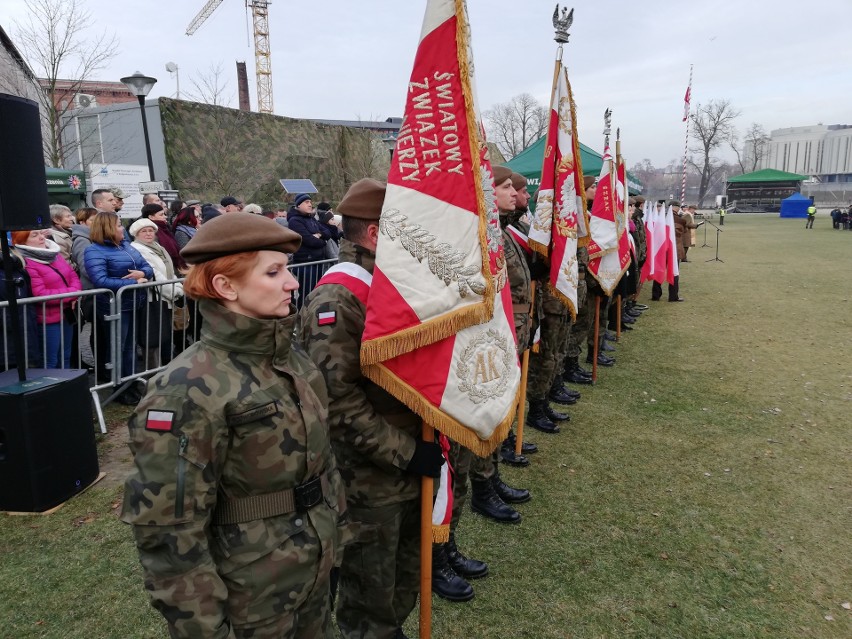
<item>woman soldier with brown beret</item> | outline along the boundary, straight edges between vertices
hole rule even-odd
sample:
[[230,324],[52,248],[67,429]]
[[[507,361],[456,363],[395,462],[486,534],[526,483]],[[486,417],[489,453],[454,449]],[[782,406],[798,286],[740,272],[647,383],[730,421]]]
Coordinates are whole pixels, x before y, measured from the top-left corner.
[[298,346],[291,344],[294,323],[292,295],[299,285],[287,269],[287,254],[298,250],[300,236],[264,217],[234,212],[204,224],[181,253],[192,268],[184,284],[185,294],[197,300],[204,321],[200,340],[176,358],[153,382],[128,423],[135,469],[126,482],[122,520],[133,525],[150,601],[167,620],[171,637],[247,638],[330,637],[330,573],[339,551],[338,533],[345,513],[345,500],[328,437],[326,388],[321,374]]

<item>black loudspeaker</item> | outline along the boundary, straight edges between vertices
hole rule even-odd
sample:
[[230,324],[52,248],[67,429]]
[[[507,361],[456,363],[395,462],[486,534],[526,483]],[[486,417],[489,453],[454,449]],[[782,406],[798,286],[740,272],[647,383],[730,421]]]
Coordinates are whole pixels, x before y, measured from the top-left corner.
[[0,230],[30,230],[48,226],[50,221],[40,117],[37,103],[20,97],[0,93],[0,182]]
[[19,383],[16,371],[0,372],[0,511],[42,512],[62,503],[94,482],[99,472],[87,372],[79,370],[52,370],[30,369],[31,378]]

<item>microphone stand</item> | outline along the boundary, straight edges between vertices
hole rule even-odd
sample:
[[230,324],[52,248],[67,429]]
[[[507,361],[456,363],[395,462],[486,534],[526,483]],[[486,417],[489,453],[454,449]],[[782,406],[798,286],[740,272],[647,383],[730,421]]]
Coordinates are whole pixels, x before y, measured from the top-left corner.
[[705,224],[709,224],[716,229],[716,250],[715,257],[705,261],[708,262],[714,261],[719,262],[725,262],[719,258],[719,250],[720,234],[722,230],[711,222],[705,220]]
[[703,221],[704,227],[705,225],[704,238],[704,242],[700,248],[708,247],[712,246],[707,243],[707,224],[709,221],[706,217]]

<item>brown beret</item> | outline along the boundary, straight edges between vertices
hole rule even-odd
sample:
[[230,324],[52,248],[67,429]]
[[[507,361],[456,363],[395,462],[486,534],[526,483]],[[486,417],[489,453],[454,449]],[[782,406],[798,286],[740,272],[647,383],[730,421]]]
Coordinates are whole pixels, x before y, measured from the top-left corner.
[[586,190],[595,184],[595,177],[591,176],[584,176],[584,189],[587,189]]
[[512,183],[513,187],[518,191],[519,191],[527,186],[527,181],[526,177],[514,171],[511,175]]
[[382,182],[369,178],[364,178],[352,184],[338,205],[336,211],[345,217],[368,220],[379,220],[381,214],[387,186]]
[[512,177],[512,171],[508,167],[500,165],[502,166],[494,166],[493,171],[494,181],[495,187],[501,185],[505,182]]
[[272,219],[249,213],[235,212],[220,215],[201,225],[194,236],[179,253],[188,264],[197,264],[228,255],[246,252],[266,250],[288,253],[295,253],[301,244],[301,235],[276,223]]

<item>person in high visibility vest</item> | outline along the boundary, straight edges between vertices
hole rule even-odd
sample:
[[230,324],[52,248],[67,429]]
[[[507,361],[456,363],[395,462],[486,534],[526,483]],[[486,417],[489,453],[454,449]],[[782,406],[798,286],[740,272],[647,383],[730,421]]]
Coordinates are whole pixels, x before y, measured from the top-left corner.
[[807,209],[807,220],[805,228],[808,229],[812,229],[816,213],[816,208],[812,203]]
[[719,208],[719,226],[724,225],[724,219],[727,213],[726,209],[724,206]]

